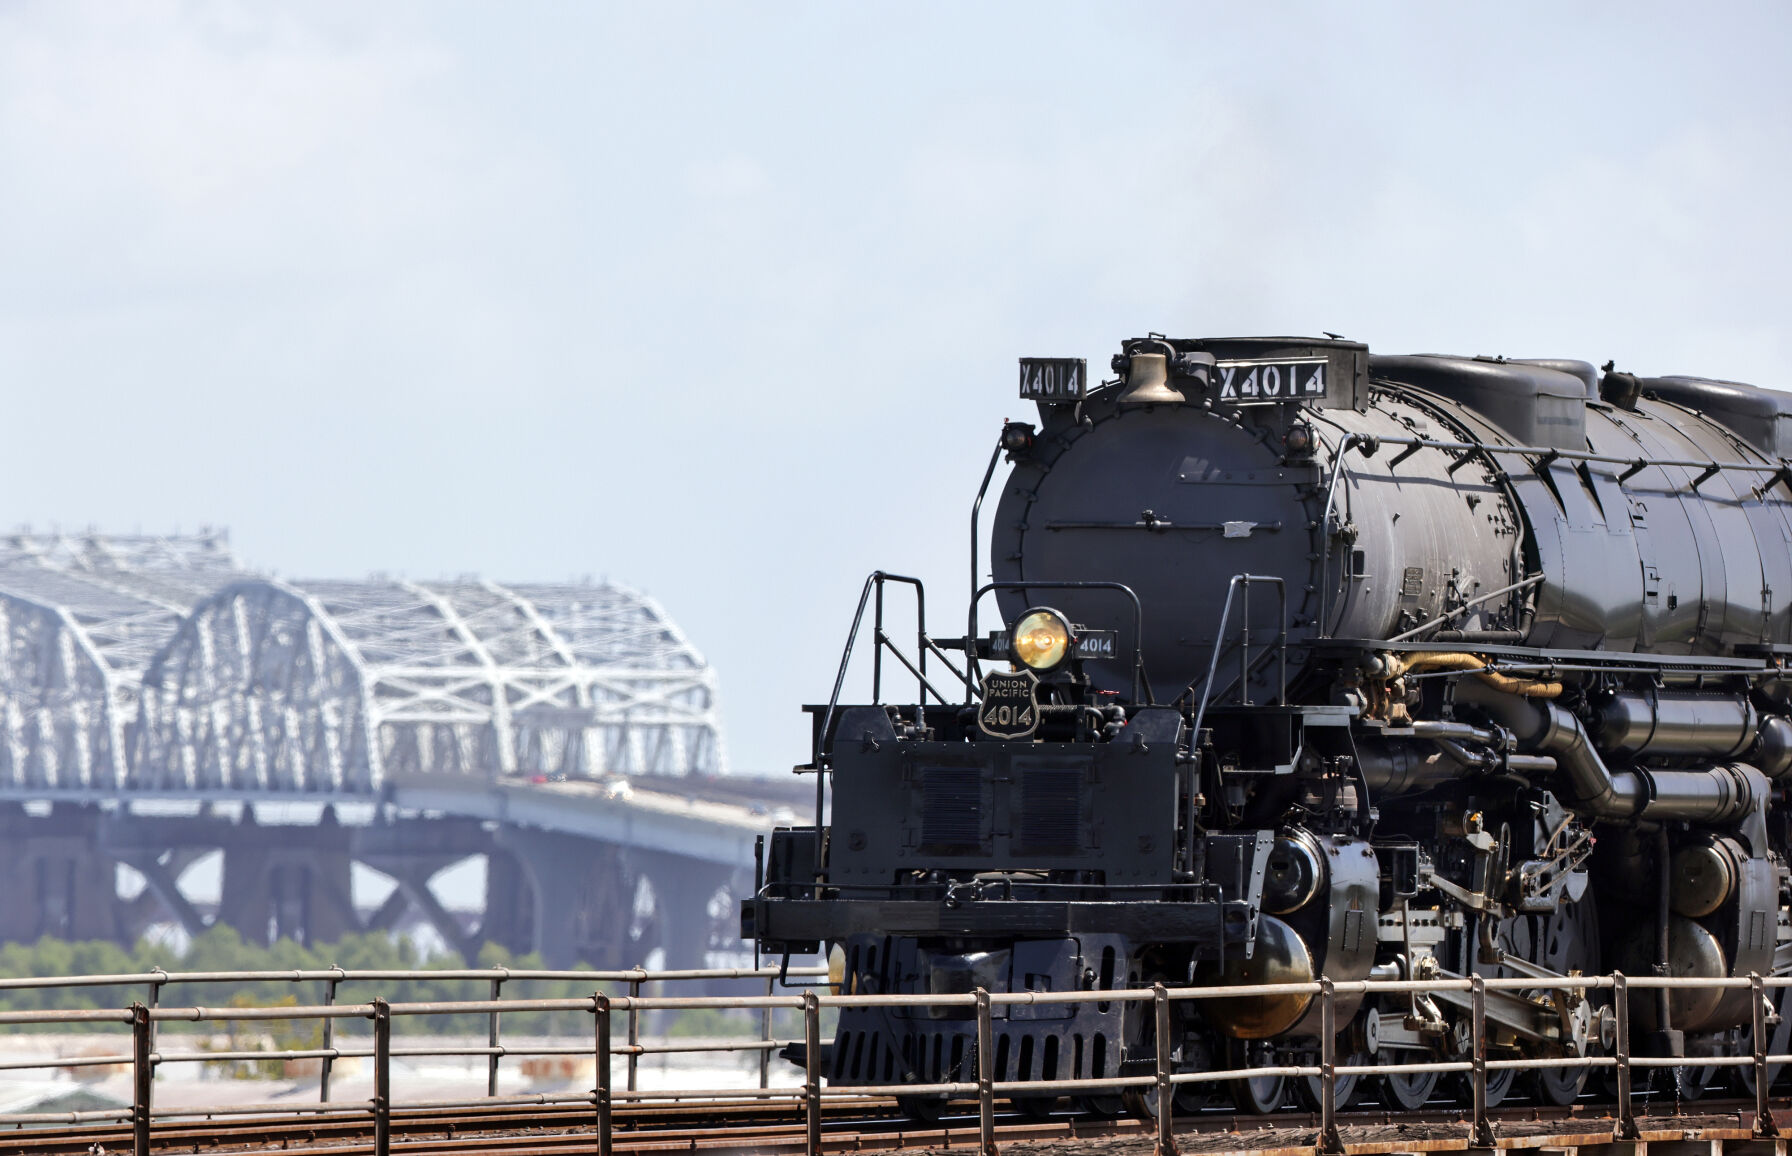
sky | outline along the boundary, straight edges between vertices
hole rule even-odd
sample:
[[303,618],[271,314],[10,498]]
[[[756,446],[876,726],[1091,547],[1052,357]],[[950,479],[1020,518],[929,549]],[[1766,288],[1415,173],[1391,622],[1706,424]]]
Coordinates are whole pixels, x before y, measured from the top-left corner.
[[605,4],[0,2],[0,526],[159,532],[225,525],[245,562],[290,577],[610,578],[656,597],[716,667],[733,768],[781,775],[808,756],[802,702],[825,701],[861,582],[877,566],[924,577],[936,634],[963,620],[969,506],[1003,418],[1029,416],[1014,394],[1017,356],[1083,356],[1100,367],[1126,336],[1335,332],[1387,351],[1578,357],[1646,373],[1695,373],[1792,388],[1786,332],[1792,262],[1792,9],[1783,5],[1140,3]]

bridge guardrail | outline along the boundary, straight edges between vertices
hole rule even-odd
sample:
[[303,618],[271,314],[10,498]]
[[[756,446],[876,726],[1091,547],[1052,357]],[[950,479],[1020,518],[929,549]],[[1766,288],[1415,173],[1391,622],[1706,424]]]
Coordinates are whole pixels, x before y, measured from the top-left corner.
[[[600,1156],[611,1156],[613,1106],[618,1102],[721,1099],[786,1099],[804,1106],[810,1156],[822,1153],[820,1110],[823,1100],[893,1095],[890,1085],[822,1087],[820,1013],[825,1007],[955,1007],[975,1010],[977,1080],[902,1086],[903,1094],[977,1098],[981,1148],[993,1156],[996,1097],[1155,1089],[1158,1156],[1174,1156],[1174,1090],[1181,1085],[1262,1077],[1313,1077],[1320,1082],[1320,1152],[1342,1153],[1334,1083],[1339,1076],[1403,1073],[1464,1073],[1470,1078],[1472,1145],[1494,1146],[1487,1104],[1487,1073],[1516,1068],[1614,1068],[1618,1085],[1616,1139],[1637,1138],[1630,1082],[1635,1068],[1752,1066],[1754,1074],[1756,1136],[1778,1136],[1770,1108],[1769,1066],[1792,1063],[1792,1054],[1768,1054],[1769,988],[1792,987],[1792,975],[1705,978],[1622,975],[1330,981],[1185,988],[1165,987],[1065,992],[866,995],[773,992],[778,968],[666,972],[585,972],[470,969],[463,972],[383,971],[155,973],[0,981],[0,987],[69,987],[151,983],[157,996],[168,985],[287,979],[331,984],[368,979],[487,978],[494,983],[527,978],[628,983],[632,994],[552,999],[504,999],[394,1003],[378,998],[367,1003],[248,1007],[164,1007],[136,1003],[125,1009],[0,1011],[0,1025],[118,1023],[132,1026],[132,1054],[0,1064],[0,1068],[64,1068],[129,1062],[133,1072],[133,1104],[127,1109],[16,1115],[0,1119],[12,1124],[131,1121],[134,1156],[149,1156],[152,1120],[177,1117],[268,1114],[371,1113],[376,1156],[389,1156],[393,1111],[564,1104],[591,1104]],[[1154,1005],[1155,1069],[1152,1074],[1081,1079],[997,1080],[994,1073],[993,1009],[1000,1006],[1148,1001]],[[1279,995],[1316,995],[1321,1002],[1320,1062],[1177,1073],[1172,1053],[1170,1006],[1178,1001]],[[1338,1062],[1336,1006],[1338,995],[1470,992],[1471,1059],[1357,1066]],[[1488,1060],[1485,996],[1487,991],[1611,991],[1616,1043],[1611,1054]],[[1750,989],[1752,1047],[1748,1056],[1631,1056],[1627,991],[1634,989]],[[596,1070],[593,1092],[498,1096],[494,1073],[484,1098],[392,1102],[391,1059],[408,1056],[489,1056],[493,1072],[503,1056],[591,1054]],[[203,1108],[155,1109],[152,1076],[161,1063],[312,1058],[324,1061],[319,1101],[300,1107],[289,1101]],[[323,1048],[267,1052],[158,1052],[154,1046],[154,1025],[164,1022],[321,1020],[327,1027],[344,1018],[373,1021],[371,1048]],[[760,1052],[759,1088],[640,1090],[634,1064],[641,1054],[704,1051]],[[638,1040],[641,1011],[699,1009],[760,1010],[761,1039],[717,1043],[644,1045]],[[498,1016],[504,1011],[586,1012],[593,1017],[592,1046],[505,1047],[498,1039]],[[492,1042],[486,1047],[392,1047],[393,1019],[471,1013],[491,1016]],[[770,1013],[781,1008],[802,1011],[805,1079],[799,1088],[771,1088],[765,1074],[770,1052],[786,1043],[770,1037]],[[641,996],[644,982],[758,977],[768,984],[765,996]],[[370,1100],[331,1102],[329,1062],[355,1056],[373,1059],[373,1096]],[[624,1089],[616,1089],[610,1058],[629,1060]],[[786,975],[823,976],[819,968],[790,968]],[[620,1014],[627,1042],[614,1041]]]

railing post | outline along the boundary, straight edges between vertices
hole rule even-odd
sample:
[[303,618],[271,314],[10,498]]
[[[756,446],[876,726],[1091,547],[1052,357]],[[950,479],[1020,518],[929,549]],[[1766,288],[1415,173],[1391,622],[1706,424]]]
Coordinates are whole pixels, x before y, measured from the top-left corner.
[[1175,1091],[1171,1078],[1174,1068],[1169,995],[1164,983],[1158,982],[1153,985],[1153,1000],[1155,1017],[1156,1071],[1158,1097],[1157,1120],[1157,1156],[1176,1156],[1177,1151],[1173,1131],[1173,1110]]
[[1753,1068],[1755,1087],[1755,1118],[1754,1134],[1760,1138],[1777,1137],[1778,1132],[1771,1113],[1767,1057],[1769,1045],[1766,1032],[1768,1003],[1763,978],[1759,973],[1750,973],[1750,983]]
[[1470,976],[1471,987],[1472,1101],[1474,1146],[1488,1148],[1495,1147],[1495,1140],[1487,1113],[1487,1062],[1485,980],[1481,974]]
[[976,1005],[977,1073],[980,1149],[984,1156],[995,1156],[994,1123],[994,1059],[992,1009],[988,990],[978,987],[974,994]]
[[149,1156],[153,1078],[152,1053],[152,1020],[147,1007],[140,1003],[131,1005],[133,1044],[133,1098],[132,1102],[133,1156]]
[[1622,1140],[1636,1140],[1640,1134],[1635,1121],[1632,1100],[1632,1073],[1630,1065],[1630,1031],[1627,988],[1627,977],[1621,972],[1613,972],[1614,1009],[1616,1020],[1615,1041],[1617,1081],[1617,1108],[1618,1118],[1616,1138]]
[[[320,1084],[319,1089],[320,1103],[326,1103],[330,1101],[333,1064],[333,1057],[327,1054],[320,1059]],[[325,1017],[322,1026],[322,1049],[327,1052],[334,1047],[334,1017]],[[324,1006],[332,1006],[336,998],[340,980],[332,979],[325,983]]]
[[[629,1092],[638,1091],[638,1048],[640,1041],[640,1014],[637,1006],[641,993],[642,981],[638,978],[629,982],[629,996],[630,1002],[627,1026],[627,1043],[629,1048],[626,1060],[626,1087]],[[641,971],[637,968],[637,975]]]
[[1321,1043],[1320,1086],[1321,1132],[1319,1151],[1328,1154],[1345,1152],[1337,1129],[1336,1112],[1336,1038],[1337,1034],[1335,988],[1333,981],[1323,975],[1320,980],[1321,990]]
[[[500,1023],[500,1012],[495,1008],[488,1013],[488,1046],[494,1050],[488,1058],[488,1096],[494,1097],[498,1096],[499,1058],[496,1050],[500,1045],[501,1032]],[[504,979],[495,977],[490,983],[490,1000],[495,1003],[500,1000]]]
[[390,1156],[390,1120],[391,1098],[390,1091],[391,1021],[388,1002],[382,998],[372,1000],[373,1012],[374,1064],[373,1078],[374,1156]]
[[[160,978],[149,983],[149,995],[148,1006],[152,1011],[159,1007],[159,999],[161,990],[166,982],[166,972],[158,966],[151,970]],[[150,1044],[152,1053],[157,1045],[157,1023],[152,1019],[150,1026]]]
[[[761,1042],[766,1045],[760,1049],[759,1064],[759,1088],[763,1090],[769,1087],[770,1050],[769,1045],[773,1038],[772,1032],[774,1009],[769,1005],[761,1009]],[[775,993],[775,978],[767,977],[765,994],[769,1000]]]
[[595,1026],[595,1066],[596,1082],[594,1092],[598,1141],[598,1156],[611,1156],[612,1140],[612,1096],[613,1079],[611,1071],[611,1010],[609,997],[600,991],[594,994]]
[[803,995],[805,1054],[804,1064],[805,1070],[804,1096],[806,1131],[806,1156],[821,1156],[820,1077],[818,1066],[820,1046],[819,1013],[819,996],[813,991],[805,991]]

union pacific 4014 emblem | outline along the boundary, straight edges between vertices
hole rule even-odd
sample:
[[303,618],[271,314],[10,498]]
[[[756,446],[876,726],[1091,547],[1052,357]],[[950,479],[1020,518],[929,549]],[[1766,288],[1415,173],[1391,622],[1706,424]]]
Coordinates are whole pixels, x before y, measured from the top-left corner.
[[992,737],[1004,739],[1021,739],[1031,736],[1037,728],[1039,711],[1036,694],[1037,678],[1030,670],[1010,673],[990,672],[984,676],[982,700],[978,715],[979,729]]

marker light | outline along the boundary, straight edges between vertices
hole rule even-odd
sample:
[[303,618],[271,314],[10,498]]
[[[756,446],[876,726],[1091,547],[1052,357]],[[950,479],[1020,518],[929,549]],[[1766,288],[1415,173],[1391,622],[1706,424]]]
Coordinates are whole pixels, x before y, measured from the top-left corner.
[[1045,608],[1027,611],[1012,633],[1012,652],[1021,663],[1034,671],[1048,671],[1060,665],[1069,655],[1072,643],[1072,633],[1068,621],[1057,611]]

